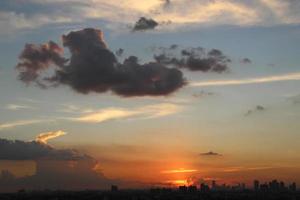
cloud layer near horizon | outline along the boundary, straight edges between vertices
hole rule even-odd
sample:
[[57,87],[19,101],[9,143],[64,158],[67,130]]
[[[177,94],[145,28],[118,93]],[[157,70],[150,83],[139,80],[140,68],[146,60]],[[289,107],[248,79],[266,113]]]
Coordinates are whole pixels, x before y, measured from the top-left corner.
[[13,161],[20,160],[25,161],[27,160],[34,161],[36,165],[36,170],[34,175],[17,178],[8,170],[0,172],[0,192],[15,191],[21,188],[33,190],[40,189],[61,189],[62,187],[65,189],[73,189],[100,188],[107,188],[112,184],[118,182],[107,178],[106,178],[101,171],[95,171],[94,168],[97,164],[96,160],[90,156],[73,149],[56,149],[42,142],[38,142],[34,141],[28,142],[17,140],[13,141],[4,139],[0,139],[0,160],[6,160]]
[[53,160],[90,160],[93,158],[89,156],[72,149],[56,149],[44,143],[33,141],[29,142],[21,141],[17,140],[13,141],[5,139],[0,139],[0,160],[36,160],[40,159]]

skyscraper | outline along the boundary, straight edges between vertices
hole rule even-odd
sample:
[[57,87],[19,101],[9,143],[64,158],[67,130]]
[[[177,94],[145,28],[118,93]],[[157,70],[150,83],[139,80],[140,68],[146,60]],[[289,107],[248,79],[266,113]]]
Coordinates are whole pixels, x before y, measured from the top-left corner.
[[253,185],[254,190],[257,191],[259,190],[259,181],[258,180],[254,180]]

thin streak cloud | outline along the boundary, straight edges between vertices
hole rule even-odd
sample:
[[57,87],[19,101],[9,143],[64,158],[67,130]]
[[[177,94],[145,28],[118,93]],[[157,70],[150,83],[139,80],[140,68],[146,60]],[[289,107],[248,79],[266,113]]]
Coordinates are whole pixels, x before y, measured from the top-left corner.
[[272,76],[269,76],[257,78],[242,79],[224,80],[216,80],[208,81],[192,82],[191,81],[190,86],[195,87],[216,86],[221,86],[236,85],[255,84],[264,83],[268,83],[282,81],[293,81],[300,80],[300,72],[296,73],[292,73],[283,75]]
[[142,118],[143,119],[156,118],[174,114],[177,113],[182,110],[182,107],[178,105],[174,104],[162,103],[164,104],[159,104],[147,106],[144,106],[132,109],[118,108],[107,108],[99,110],[96,112],[80,116],[81,117],[73,118],[67,118],[68,120],[75,121],[91,123],[99,123],[111,120],[122,119]]
[[51,120],[21,120],[19,121],[9,122],[0,124],[0,130],[8,129],[10,128],[14,128],[20,126],[30,125],[49,121]]
[[248,171],[264,170],[268,170],[283,167],[281,166],[256,166],[252,167],[232,167],[224,169],[223,172],[227,172],[229,173],[233,172]]
[[189,173],[196,172],[199,170],[193,169],[187,169],[182,168],[178,169],[168,170],[161,171],[161,173],[165,174],[169,174],[184,173]]
[[6,107],[7,110],[11,110],[15,111],[25,109],[33,109],[33,107],[25,105],[12,104],[8,104]]

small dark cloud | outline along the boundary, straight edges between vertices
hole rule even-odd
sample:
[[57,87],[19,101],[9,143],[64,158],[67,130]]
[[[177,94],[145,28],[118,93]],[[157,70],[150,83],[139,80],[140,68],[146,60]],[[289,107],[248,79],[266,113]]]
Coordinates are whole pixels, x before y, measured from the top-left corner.
[[[156,62],[152,62],[140,64],[137,57],[131,56],[125,59],[123,63],[119,63],[113,52],[108,49],[104,41],[102,31],[90,28],[72,32],[62,36],[63,45],[69,49],[71,53],[71,57],[68,62],[61,54],[62,48],[52,42],[38,46],[30,44],[26,45],[20,57],[20,61],[16,68],[19,72],[19,79],[27,84],[35,83],[45,88],[63,85],[68,85],[74,90],[85,95],[91,92],[101,93],[109,91],[121,96],[139,96],[150,95],[154,96],[167,95],[177,90],[186,84],[186,82],[181,71],[175,68],[168,68],[164,64]],[[43,73],[48,70],[54,70],[54,75],[43,78]]]
[[223,156],[223,155],[212,151],[208,151],[210,152],[200,153],[200,156]]
[[248,58],[243,58],[241,61],[242,64],[252,64],[252,60]]
[[247,116],[248,116],[254,113],[259,112],[265,111],[267,109],[263,106],[259,105],[257,105],[254,109],[248,110],[246,114],[244,115]]
[[179,46],[176,44],[172,44],[171,46],[170,44],[170,49],[173,50],[178,48]]
[[159,24],[158,22],[157,22],[153,19],[149,18],[141,17],[135,24],[132,29],[134,31],[141,31],[152,30],[156,28]]
[[225,55],[224,55],[222,51],[218,49],[207,50],[201,47],[183,49],[176,46],[176,48],[161,48],[159,54],[154,54],[154,59],[159,63],[175,66],[179,68],[186,68],[192,71],[198,71],[207,72],[211,71],[220,73],[228,70],[228,64],[232,61]]
[[115,53],[118,57],[122,57],[124,53],[124,49],[120,48],[118,50],[117,49]]
[[262,111],[266,109],[262,106],[260,105],[257,105],[256,108],[256,110]]

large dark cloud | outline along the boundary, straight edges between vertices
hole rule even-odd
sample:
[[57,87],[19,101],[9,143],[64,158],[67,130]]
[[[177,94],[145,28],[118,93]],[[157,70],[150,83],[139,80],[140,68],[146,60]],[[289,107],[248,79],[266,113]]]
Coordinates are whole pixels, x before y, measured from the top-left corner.
[[[20,57],[20,61],[16,68],[19,70],[19,76],[20,80],[28,84],[34,82],[41,86],[45,87],[61,85],[68,85],[76,91],[85,94],[92,92],[100,93],[110,91],[122,96],[164,95],[170,94],[185,85],[185,80],[181,71],[174,68],[168,68],[162,63],[152,62],[140,64],[137,57],[131,56],[122,63],[118,62],[115,55],[107,47],[104,41],[102,31],[90,28],[72,32],[62,37],[63,45],[69,49],[71,53],[71,57],[68,62],[61,54],[63,49],[53,42],[38,46],[30,44],[26,45]],[[54,70],[54,75],[45,77],[41,74],[50,69]]]
[[12,141],[4,139],[0,139],[0,160],[36,160],[40,159],[55,160],[74,160],[72,161],[81,160],[92,160],[92,157],[89,156],[72,149],[56,149],[48,145],[41,143],[33,141],[31,142],[27,142],[16,140],[17,141]]
[[148,18],[150,19],[143,17],[141,17],[135,24],[132,29],[134,31],[141,31],[152,30],[156,28],[159,24],[160,23],[156,22],[154,19]]
[[201,47],[193,48],[185,48],[183,49],[176,45],[172,45],[168,48],[159,48],[160,53],[154,55],[154,59],[159,63],[169,65],[173,65],[180,68],[186,68],[192,71],[198,71],[207,72],[211,71],[220,73],[228,70],[228,64],[232,61],[225,55],[224,55],[222,51],[217,49],[207,50]]

